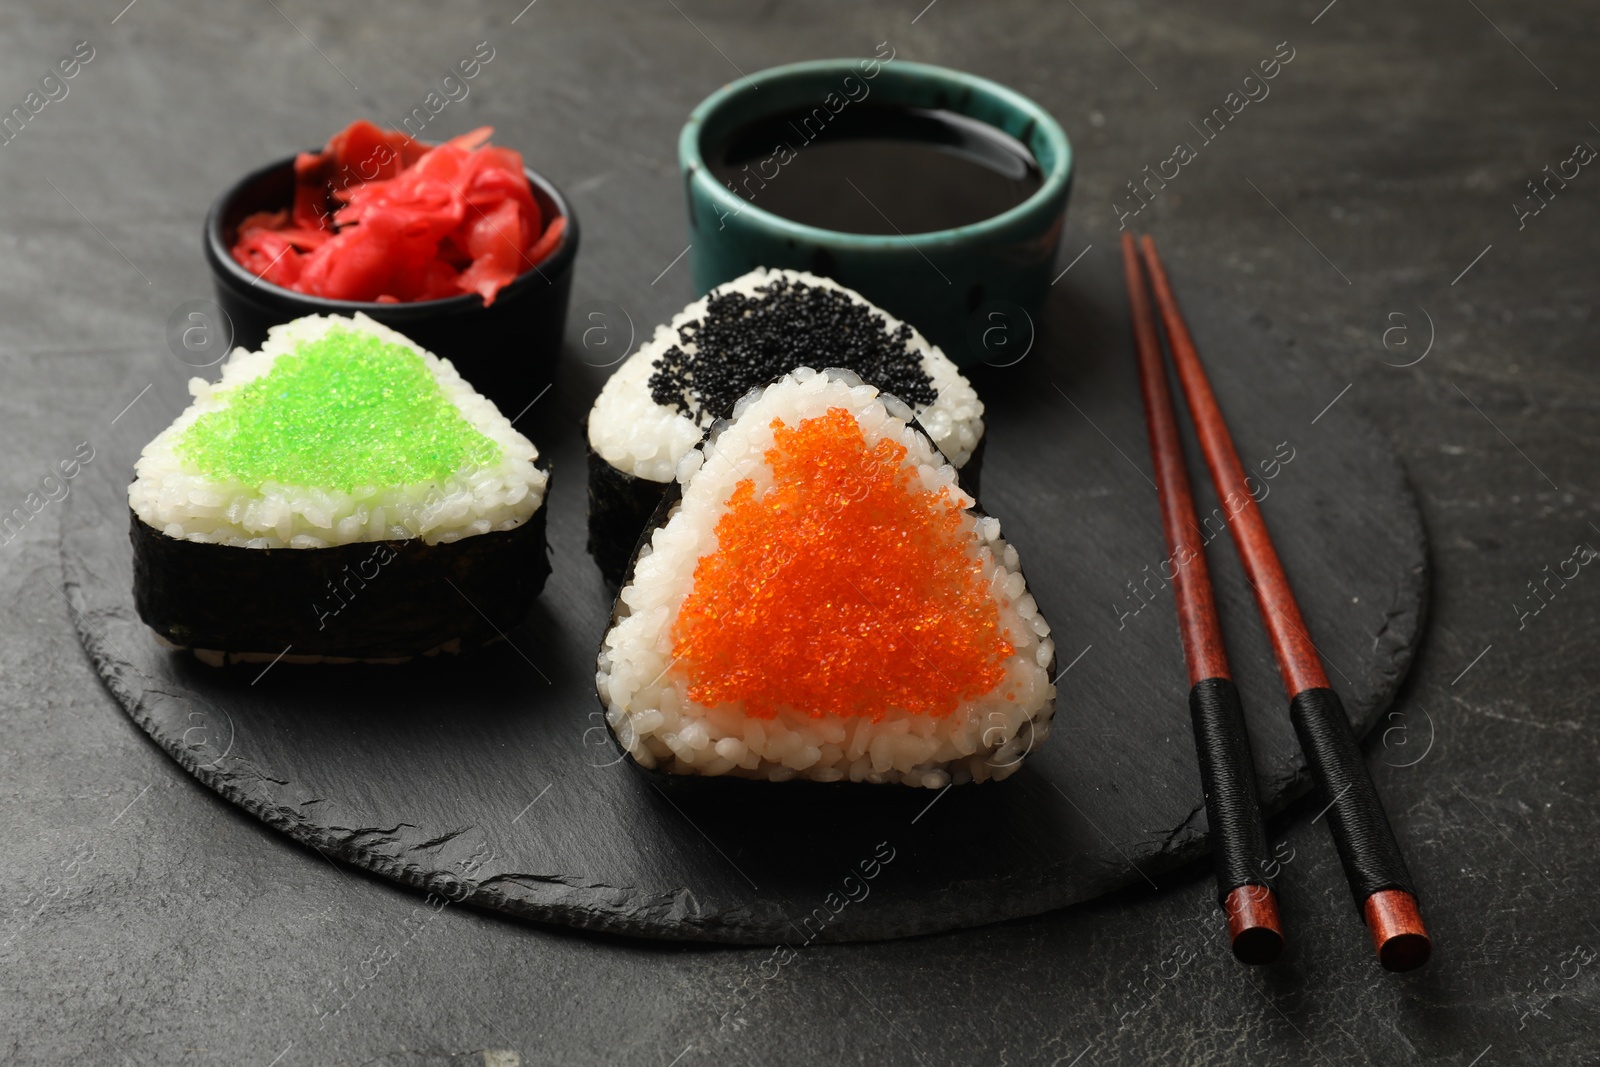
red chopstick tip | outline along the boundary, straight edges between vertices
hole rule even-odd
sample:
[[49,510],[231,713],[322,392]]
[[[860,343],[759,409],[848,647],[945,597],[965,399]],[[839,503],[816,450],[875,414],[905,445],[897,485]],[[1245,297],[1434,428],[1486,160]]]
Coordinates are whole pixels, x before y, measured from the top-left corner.
[[1431,957],[1431,940],[1424,925],[1416,898],[1405,890],[1391,889],[1377,892],[1368,897],[1363,906],[1365,920],[1372,934],[1375,949],[1384,968],[1397,973],[1422,967]]
[[1246,885],[1233,889],[1224,902],[1224,911],[1227,917],[1229,934],[1233,954],[1240,962],[1250,965],[1267,964],[1276,959],[1283,948],[1284,940],[1275,893],[1270,887],[1258,885]]

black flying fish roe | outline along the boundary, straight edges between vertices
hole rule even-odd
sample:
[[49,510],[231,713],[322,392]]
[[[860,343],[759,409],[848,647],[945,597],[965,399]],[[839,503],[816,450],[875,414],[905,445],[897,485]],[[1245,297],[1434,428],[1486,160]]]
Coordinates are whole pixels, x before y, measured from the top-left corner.
[[921,353],[908,349],[912,329],[903,323],[892,333],[885,333],[883,316],[839,291],[778,278],[751,293],[729,292],[711,298],[703,317],[680,328],[682,339],[697,346],[692,355],[676,344],[663,353],[648,383],[653,401],[663,406],[674,407],[703,424],[730,413],[735,402],[748,392],[800,367],[848,369],[876,387],[918,409],[934,402],[938,394],[923,367]]

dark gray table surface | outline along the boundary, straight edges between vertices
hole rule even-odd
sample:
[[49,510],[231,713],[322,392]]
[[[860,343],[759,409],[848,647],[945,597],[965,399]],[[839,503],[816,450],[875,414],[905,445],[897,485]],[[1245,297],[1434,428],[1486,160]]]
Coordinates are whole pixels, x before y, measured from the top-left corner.
[[[1595,513],[1600,394],[1594,376],[1598,172],[1550,182],[1537,215],[1525,184],[1599,139],[1593,8],[1461,0],[1169,4],[921,2],[888,5],[705,2],[425,4],[195,3],[76,1],[0,11],[0,110],[10,110],[80,40],[95,56],[0,152],[5,209],[0,228],[0,513],[22,505],[49,470],[136,400],[165,354],[168,314],[210,290],[197,239],[205,205],[235,174],[363,115],[396,123],[484,40],[495,50],[469,94],[431,121],[428,135],[489,123],[572,195],[585,227],[574,302],[614,301],[645,329],[688,300],[683,223],[674,138],[686,111],[725,80],[781,62],[894,47],[898,58],[949,64],[1003,80],[1052,108],[1074,141],[1080,163],[1061,256],[1054,322],[1085,306],[1120,314],[1116,208],[1126,184],[1188,140],[1200,151],[1132,222],[1160,234],[1172,271],[1242,309],[1275,342],[1315,357],[1348,391],[1305,396],[1307,420],[1330,401],[1374,418],[1411,474],[1429,528],[1433,585],[1427,634],[1393,715],[1367,743],[1369,762],[1416,874],[1438,948],[1428,969],[1402,977],[1378,970],[1311,799],[1272,821],[1291,947],[1271,969],[1241,970],[1220,947],[1208,871],[1189,868],[1147,889],[1025,921],[900,942],[807,948],[780,966],[769,949],[694,948],[584,936],[451,906],[435,913],[410,892],[331,863],[265,828],[189,779],[120,713],[82,654],[59,586],[58,505],[48,503],[0,553],[0,1060],[15,1063],[436,1064],[953,1063],[1578,1064],[1600,1060],[1596,702],[1600,581],[1588,566],[1536,602],[1529,591],[1600,534]],[[1212,144],[1190,129],[1287,40],[1295,58]],[[575,355],[543,415],[576,421],[603,375]],[[1143,466],[1143,442],[1120,443]]]

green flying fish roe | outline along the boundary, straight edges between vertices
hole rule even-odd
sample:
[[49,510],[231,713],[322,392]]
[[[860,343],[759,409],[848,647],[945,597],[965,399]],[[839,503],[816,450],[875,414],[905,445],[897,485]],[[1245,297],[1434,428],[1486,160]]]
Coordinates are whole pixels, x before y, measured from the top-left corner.
[[363,486],[388,487],[442,481],[464,469],[490,465],[500,460],[500,447],[476,430],[444,394],[423,359],[413,350],[360,331],[335,328],[318,340],[300,343],[293,352],[279,356],[266,375],[223,393],[228,406],[201,416],[178,441],[177,454],[207,477],[259,486],[268,482],[349,492]]

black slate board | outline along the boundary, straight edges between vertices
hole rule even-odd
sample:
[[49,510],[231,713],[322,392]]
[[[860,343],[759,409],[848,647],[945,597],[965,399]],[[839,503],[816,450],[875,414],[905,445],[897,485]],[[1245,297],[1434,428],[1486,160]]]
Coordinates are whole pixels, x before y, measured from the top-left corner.
[[[1186,680],[1168,590],[1137,612],[1127,584],[1152,575],[1164,555],[1122,305],[1063,292],[1051,316],[1054,333],[1018,364],[973,371],[990,411],[983,503],[1019,550],[1063,665],[1053,736],[1010,781],[947,792],[726,782],[665,789],[618,759],[593,696],[593,657],[612,605],[594,564],[585,554],[583,441],[576,427],[597,386],[575,359],[560,369],[552,395],[522,422],[555,467],[548,514],[555,572],[528,620],[501,646],[460,661],[428,661],[397,668],[278,666],[213,669],[158,647],[132,608],[125,490],[138,450],[185,405],[181,365],[152,363],[153,388],[114,424],[67,499],[62,538],[65,585],[84,644],[109,688],[139,725],[192,775],[259,818],[327,855],[442,896],[539,920],[644,937],[754,943],[861,940],[927,933],[1041,912],[1144,880],[1205,853],[1206,829],[1186,712]],[[1316,639],[1358,731],[1365,733],[1390,701],[1411,659],[1425,605],[1426,555],[1420,517],[1403,473],[1378,435],[1344,403],[1319,414],[1342,387],[1238,317],[1195,299],[1189,313],[1247,466],[1294,449],[1262,503]],[[1266,644],[1225,534],[1212,543],[1211,561],[1265,801],[1275,811],[1309,786]],[[1202,475],[1196,482],[1203,509],[1216,505]]]

